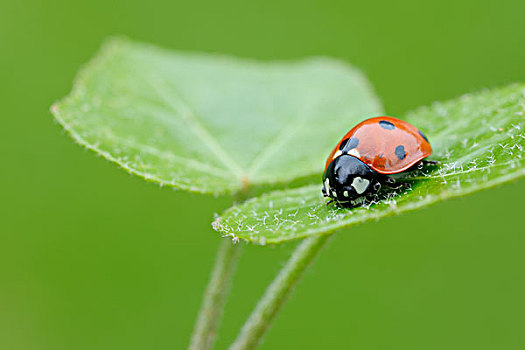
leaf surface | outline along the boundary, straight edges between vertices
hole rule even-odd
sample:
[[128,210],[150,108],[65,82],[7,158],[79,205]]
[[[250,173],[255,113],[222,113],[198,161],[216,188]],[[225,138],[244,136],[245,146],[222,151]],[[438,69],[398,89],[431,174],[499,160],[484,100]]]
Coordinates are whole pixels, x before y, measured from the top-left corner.
[[261,62],[217,55],[179,53],[119,39],[115,39],[106,44],[98,55],[81,71],[69,96],[52,107],[54,116],[76,141],[133,173],[154,182],[200,193],[214,193],[235,192],[245,188],[289,183],[298,179],[316,175],[321,171],[327,148],[334,144],[347,128],[364,117],[381,114],[382,108],[365,77],[355,68],[334,59],[315,58],[292,62]]
[[[353,209],[338,208],[333,205],[328,206],[321,194],[321,177],[319,173],[319,184],[281,191],[275,191],[252,199],[225,212],[213,224],[214,228],[224,235],[261,244],[276,243],[313,235],[324,234],[357,224],[424,207],[445,199],[464,195],[523,177],[525,173],[523,165],[525,142],[525,84],[516,84],[509,86],[465,95],[453,100],[433,104],[408,113],[405,119],[423,130],[429,138],[435,152],[431,158],[440,162],[438,166],[423,169],[403,176],[408,185],[398,190],[391,190]],[[331,151],[327,146],[325,153]]]

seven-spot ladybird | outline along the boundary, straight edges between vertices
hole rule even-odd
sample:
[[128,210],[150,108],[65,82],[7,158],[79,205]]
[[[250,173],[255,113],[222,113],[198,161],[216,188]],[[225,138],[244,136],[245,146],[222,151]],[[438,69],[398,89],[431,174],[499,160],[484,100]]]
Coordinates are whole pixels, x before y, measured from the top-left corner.
[[323,178],[323,195],[344,206],[355,205],[367,196],[378,192],[383,184],[390,184],[396,181],[388,175],[397,174],[409,170],[432,154],[432,148],[427,138],[419,129],[404,121],[391,117],[384,116],[371,118],[360,123],[350,130],[341,140],[330,154],[326,162]]

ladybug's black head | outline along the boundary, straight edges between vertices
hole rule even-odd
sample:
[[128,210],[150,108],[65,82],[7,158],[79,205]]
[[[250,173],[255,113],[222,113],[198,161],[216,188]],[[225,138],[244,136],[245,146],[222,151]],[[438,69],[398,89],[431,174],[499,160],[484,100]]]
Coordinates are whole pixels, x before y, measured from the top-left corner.
[[337,202],[343,204],[353,204],[355,200],[368,194],[377,192],[380,187],[377,177],[377,173],[356,157],[349,155],[341,155],[331,162],[328,166],[323,176],[323,194],[333,199]]

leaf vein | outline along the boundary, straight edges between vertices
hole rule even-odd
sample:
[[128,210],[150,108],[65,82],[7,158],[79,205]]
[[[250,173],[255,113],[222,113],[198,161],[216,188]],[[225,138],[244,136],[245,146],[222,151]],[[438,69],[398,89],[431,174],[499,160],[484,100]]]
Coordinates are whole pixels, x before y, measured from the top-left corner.
[[[231,172],[241,179],[243,175],[243,170],[230,156],[206,128],[201,123],[192,109],[187,102],[185,102],[181,96],[173,86],[164,80],[159,79],[155,79],[155,83],[151,84],[155,90],[163,100],[171,109],[174,113],[174,115],[178,115],[195,133],[210,150],[213,153],[229,168]],[[174,96],[179,102],[179,104],[175,104],[173,100]],[[170,89],[170,94],[168,95],[164,92]],[[182,109],[181,113],[177,112]]]

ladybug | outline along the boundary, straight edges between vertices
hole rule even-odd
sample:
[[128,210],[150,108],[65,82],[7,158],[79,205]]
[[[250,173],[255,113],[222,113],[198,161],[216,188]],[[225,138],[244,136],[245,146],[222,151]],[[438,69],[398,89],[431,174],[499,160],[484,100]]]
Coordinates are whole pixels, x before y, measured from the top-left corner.
[[391,175],[411,170],[422,162],[433,164],[437,163],[423,160],[432,154],[432,148],[426,136],[416,127],[402,120],[392,117],[384,116],[367,119],[358,124],[347,133],[336,146],[327,158],[323,179],[323,196],[332,198],[328,203],[334,201],[341,206],[351,206],[359,203],[369,196],[378,192],[382,185],[390,185],[397,182]]

